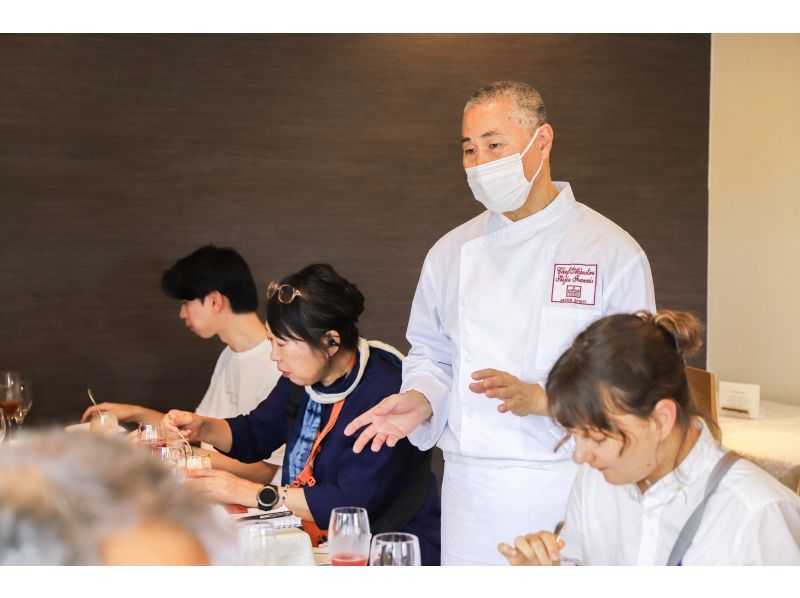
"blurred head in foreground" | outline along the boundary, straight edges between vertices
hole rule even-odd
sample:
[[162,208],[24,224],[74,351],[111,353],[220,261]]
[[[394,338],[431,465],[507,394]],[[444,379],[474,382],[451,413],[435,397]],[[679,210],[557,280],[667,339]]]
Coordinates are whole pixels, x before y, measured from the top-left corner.
[[191,493],[175,479],[167,468],[149,454],[117,438],[91,434],[69,434],[56,430],[30,434],[0,450],[0,565],[204,565],[221,563],[230,540],[230,530],[204,499]]

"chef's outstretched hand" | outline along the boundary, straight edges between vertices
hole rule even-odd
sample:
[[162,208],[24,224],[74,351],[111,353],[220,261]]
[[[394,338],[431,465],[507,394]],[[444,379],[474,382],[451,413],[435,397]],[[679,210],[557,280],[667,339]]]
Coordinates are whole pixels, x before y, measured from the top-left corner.
[[385,444],[390,447],[394,447],[398,441],[406,436],[432,415],[432,408],[426,397],[420,392],[412,390],[407,392],[389,396],[372,408],[349,423],[344,432],[346,436],[351,436],[361,428],[367,426],[356,439],[353,449],[354,453],[359,453],[371,440],[371,451],[376,452]]
[[468,386],[472,392],[485,394],[489,398],[498,398],[501,402],[497,410],[502,413],[510,412],[518,416],[535,415],[548,415],[547,398],[544,389],[538,384],[527,384],[509,373],[493,369],[483,369],[473,373],[472,378],[477,381]]

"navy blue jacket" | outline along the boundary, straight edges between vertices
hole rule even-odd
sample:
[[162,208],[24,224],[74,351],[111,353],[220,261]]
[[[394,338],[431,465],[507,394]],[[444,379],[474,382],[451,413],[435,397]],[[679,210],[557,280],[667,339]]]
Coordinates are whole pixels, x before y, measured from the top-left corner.
[[[401,365],[397,357],[385,351],[370,347],[370,355],[361,381],[348,397],[334,426],[323,441],[313,469],[316,485],[304,488],[306,499],[315,522],[323,529],[327,527],[332,509],[338,506],[361,506],[367,509],[372,524],[381,518],[393,501],[416,477],[426,455],[403,438],[394,448],[385,447],[375,454],[368,446],[359,454],[352,452],[356,436],[346,437],[343,432],[348,423],[388,396],[398,392],[401,384]],[[299,434],[308,397],[305,393],[298,410],[293,431],[287,439],[287,417],[284,411],[292,386],[288,379],[282,378],[267,398],[248,414],[228,419],[233,439],[230,456],[244,462],[254,462],[266,458],[285,442],[284,473],[293,446]],[[438,565],[440,560],[440,506],[434,474],[428,470],[429,484],[427,494],[422,506],[402,531],[415,534],[419,538],[423,565]],[[356,377],[358,367],[326,389],[333,392],[346,389]],[[323,405],[320,429],[325,426],[330,417],[333,405]]]

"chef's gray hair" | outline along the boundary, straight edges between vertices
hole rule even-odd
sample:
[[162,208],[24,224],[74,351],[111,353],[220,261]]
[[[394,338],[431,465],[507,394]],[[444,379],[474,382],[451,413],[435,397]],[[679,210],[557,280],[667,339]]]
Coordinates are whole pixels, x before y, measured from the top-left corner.
[[226,528],[224,518],[217,517],[209,503],[176,481],[168,469],[152,456],[120,439],[91,434],[68,434],[60,430],[28,433],[0,451],[0,565],[101,565],[100,544],[111,534],[155,520],[176,526],[194,536],[204,547],[212,563],[226,561],[220,550],[229,551],[232,531]]
[[532,131],[543,124],[547,123],[547,115],[544,103],[538,91],[527,83],[516,81],[498,81],[483,87],[474,92],[468,100],[464,108],[465,112],[475,106],[481,104],[499,99],[511,99],[515,108],[515,115],[519,123]]

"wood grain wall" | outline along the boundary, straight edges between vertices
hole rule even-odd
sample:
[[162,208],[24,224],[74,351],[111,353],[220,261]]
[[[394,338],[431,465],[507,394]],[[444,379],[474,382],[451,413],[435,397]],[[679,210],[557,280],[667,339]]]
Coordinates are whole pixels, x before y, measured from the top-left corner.
[[192,409],[202,396],[221,345],[193,337],[178,319],[178,304],[160,294],[160,273],[175,260],[207,242],[237,247],[249,262],[260,285],[316,260],[329,262],[360,286],[368,299],[361,332],[407,348],[403,333],[423,256],[438,236],[481,211],[469,192],[460,163],[460,117],[464,101],[479,86],[502,78],[533,82],[543,94],[555,131],[553,178],[571,182],[577,198],[616,221],[634,235],[650,257],[659,306],[706,313],[708,119],[710,40],[708,35],[246,35],[0,35],[0,289],[0,369],[18,369],[34,381],[35,403],[30,422],[75,421],[86,405],[85,387],[91,385],[99,399]]

